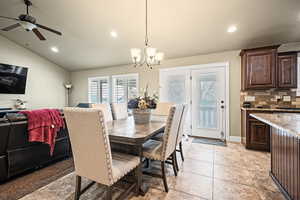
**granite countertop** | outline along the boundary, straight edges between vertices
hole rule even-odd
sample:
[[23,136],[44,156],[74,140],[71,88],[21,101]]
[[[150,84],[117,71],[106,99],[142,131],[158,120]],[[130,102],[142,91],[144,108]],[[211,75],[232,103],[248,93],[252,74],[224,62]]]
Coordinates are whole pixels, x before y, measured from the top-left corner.
[[241,107],[241,110],[250,111],[261,111],[276,112],[289,112],[300,113],[300,109],[294,108],[296,109],[290,108],[286,109],[282,108],[278,109],[280,108],[247,108]]
[[299,137],[300,139],[300,114],[294,113],[252,113],[254,114],[250,114],[250,116],[255,118],[273,127],[281,130],[286,131],[290,133]]

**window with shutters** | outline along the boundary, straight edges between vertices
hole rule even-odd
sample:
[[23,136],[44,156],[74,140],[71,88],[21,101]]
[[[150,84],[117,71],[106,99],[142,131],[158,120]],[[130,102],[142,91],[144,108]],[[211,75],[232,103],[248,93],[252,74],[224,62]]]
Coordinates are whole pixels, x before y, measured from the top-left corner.
[[127,74],[125,75],[120,75],[112,76],[112,81],[113,85],[112,90],[112,101],[116,103],[124,103],[129,101],[129,100],[138,96],[138,74]]
[[89,97],[89,103],[109,103],[109,96],[110,92],[109,81],[109,77],[93,77],[88,79],[89,85],[88,83],[89,89],[88,95]]

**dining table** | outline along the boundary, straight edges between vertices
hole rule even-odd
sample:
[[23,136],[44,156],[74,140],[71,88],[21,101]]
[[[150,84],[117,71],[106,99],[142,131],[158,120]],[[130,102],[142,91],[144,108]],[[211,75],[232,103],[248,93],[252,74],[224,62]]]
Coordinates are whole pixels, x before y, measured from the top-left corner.
[[167,116],[152,116],[150,122],[143,124],[139,124],[135,123],[133,116],[130,116],[126,119],[114,120],[106,123],[108,131],[110,143],[112,144],[112,149],[116,148],[120,151],[120,146],[124,151],[128,151],[128,148],[124,148],[130,146],[134,148],[134,152],[130,152],[140,157],[140,164],[138,167],[138,173],[137,178],[138,177],[137,183],[140,190],[140,195],[145,195],[148,189],[148,186],[142,182],[142,177],[143,155],[143,144],[157,134],[162,132],[166,126]]

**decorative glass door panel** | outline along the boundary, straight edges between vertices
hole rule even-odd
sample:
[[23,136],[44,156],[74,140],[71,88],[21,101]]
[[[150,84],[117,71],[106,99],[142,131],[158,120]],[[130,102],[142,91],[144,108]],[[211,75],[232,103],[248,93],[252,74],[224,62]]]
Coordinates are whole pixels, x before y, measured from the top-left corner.
[[221,139],[224,135],[224,126],[225,122],[224,113],[224,108],[225,90],[226,92],[225,83],[225,72],[223,68],[214,68],[210,69],[209,68],[205,69],[197,70],[192,70],[192,121],[192,131],[193,135],[198,136],[212,138],[216,138]]
[[[163,102],[171,102],[177,104],[187,104],[189,110],[190,94],[190,71],[188,70],[166,70],[160,72],[160,101]],[[188,110],[184,131],[186,134],[191,135],[191,125],[190,114]]]
[[216,83],[217,79],[216,74],[205,74],[207,75],[200,76],[198,80],[197,89],[197,91],[202,91],[198,93],[196,93],[198,99],[199,100],[194,103],[197,103],[197,116],[199,120],[197,122],[197,128],[208,129],[217,129],[218,127],[218,117],[217,119],[218,114],[216,94],[217,92]]

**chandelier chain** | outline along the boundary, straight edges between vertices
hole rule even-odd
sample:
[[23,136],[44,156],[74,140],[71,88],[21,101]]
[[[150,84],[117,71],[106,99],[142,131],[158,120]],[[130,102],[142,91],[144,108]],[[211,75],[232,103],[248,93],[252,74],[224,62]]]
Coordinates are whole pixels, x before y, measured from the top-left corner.
[[149,5],[148,4],[148,0],[145,0],[145,46],[143,50],[137,48],[131,49],[131,54],[133,62],[135,67],[146,65],[148,68],[152,69],[154,65],[160,65],[162,60],[163,60],[164,54],[165,53],[160,52],[156,52],[156,48],[154,48],[150,47],[149,42],[149,26],[148,17],[149,19],[148,13],[149,13],[148,9]]
[[148,0],[146,0],[146,6],[145,4],[146,8],[146,14],[145,12],[146,15],[145,20],[146,24],[146,28],[145,33],[146,31],[145,36],[145,44],[147,47],[149,43],[148,34]]

